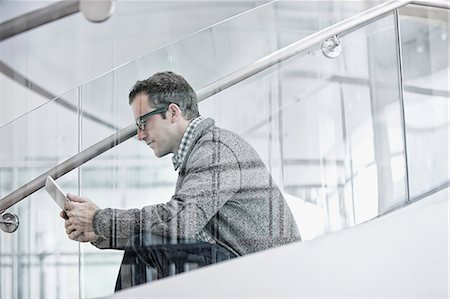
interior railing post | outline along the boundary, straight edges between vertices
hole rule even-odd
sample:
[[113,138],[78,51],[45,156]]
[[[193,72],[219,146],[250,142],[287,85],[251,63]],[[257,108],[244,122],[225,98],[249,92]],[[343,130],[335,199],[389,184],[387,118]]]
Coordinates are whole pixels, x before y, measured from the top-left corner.
[[406,117],[405,116],[404,90],[404,78],[403,69],[402,50],[399,14],[398,10],[394,10],[394,22],[396,39],[397,61],[398,71],[399,93],[400,113],[401,113],[400,117],[401,127],[402,127],[404,155],[405,163],[405,183],[406,201],[409,205],[410,201],[409,174],[407,147]]

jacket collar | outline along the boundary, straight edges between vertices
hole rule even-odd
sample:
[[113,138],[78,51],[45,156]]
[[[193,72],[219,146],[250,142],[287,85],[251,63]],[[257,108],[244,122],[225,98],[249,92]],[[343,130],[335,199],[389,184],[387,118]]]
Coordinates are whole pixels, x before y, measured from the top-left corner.
[[188,148],[187,148],[185,157],[181,166],[179,169],[180,173],[181,172],[183,171],[186,165],[188,159],[192,151],[192,150],[200,138],[208,131],[214,126],[215,122],[212,118],[207,118],[202,121],[195,127],[193,132],[192,135],[192,141]]

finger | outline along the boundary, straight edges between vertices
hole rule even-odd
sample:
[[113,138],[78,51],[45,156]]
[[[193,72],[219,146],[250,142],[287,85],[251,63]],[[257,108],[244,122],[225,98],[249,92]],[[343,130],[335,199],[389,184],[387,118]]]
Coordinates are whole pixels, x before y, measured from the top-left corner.
[[75,206],[74,203],[70,202],[71,201],[66,201],[64,204],[64,211],[68,212],[69,211],[73,209],[74,209]]
[[77,230],[72,226],[70,226],[66,228],[66,234],[69,235],[73,233],[73,232]]
[[88,199],[72,194],[67,194],[69,200],[76,202],[86,202],[87,200]]
[[73,240],[77,240],[82,233],[82,232],[76,230],[74,231],[73,231],[69,234],[68,235],[69,239]]
[[66,220],[65,223],[65,227],[66,229],[73,224],[71,220]]
[[61,211],[60,213],[60,217],[66,220],[70,219],[69,218],[65,211]]

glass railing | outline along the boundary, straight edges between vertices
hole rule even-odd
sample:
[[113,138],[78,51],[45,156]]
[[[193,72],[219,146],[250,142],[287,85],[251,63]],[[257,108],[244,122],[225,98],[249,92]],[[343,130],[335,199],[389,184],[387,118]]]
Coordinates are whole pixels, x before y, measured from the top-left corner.
[[[448,147],[449,117],[448,54],[448,17],[437,17],[443,10],[411,6],[400,11],[398,36],[396,15],[391,14],[341,37],[342,53],[335,59],[324,58],[319,44],[199,103],[201,115],[214,118],[217,125],[240,134],[255,148],[283,193],[296,220],[303,240],[307,240],[369,220],[401,206],[423,193],[448,184]],[[126,97],[133,82],[163,70],[171,70],[183,75],[197,90],[293,42],[364,9],[362,1],[353,2],[354,6],[341,6],[340,2],[319,5],[302,1],[271,3],[144,56],[61,96],[65,100],[80,108],[78,115],[59,106],[56,99],[25,115],[0,129],[0,196],[3,197],[49,169],[114,132],[113,127],[122,128],[134,121]],[[0,233],[0,297],[5,298],[48,298],[99,297],[113,293],[123,252],[118,250],[100,250],[89,244],[81,244],[68,240],[58,207],[43,189],[7,210],[19,215],[21,223],[18,231],[12,234]],[[169,156],[157,160],[146,145],[134,138],[117,146],[57,180],[64,191],[88,197],[99,206],[126,209],[167,202],[173,194],[177,177]],[[85,116],[85,112],[102,119],[103,124]],[[411,63],[420,57],[421,63]],[[318,11],[326,10],[318,18]]]
[[449,52],[449,23],[450,15],[448,10],[410,6],[402,9],[401,28],[404,89],[403,94],[405,105],[406,137],[408,153],[408,162],[410,194],[412,200],[431,190],[438,190],[448,185],[450,181],[449,158],[449,138],[450,134],[449,113],[450,109]]
[[[0,237],[0,279],[1,283],[0,298],[57,298],[78,296],[78,284],[74,278],[78,277],[79,246],[65,237],[63,233],[61,220],[57,217],[59,209],[43,189],[7,210],[18,215],[20,220],[20,228],[13,234],[2,233]],[[0,133],[0,192],[3,197],[79,151],[79,133],[78,114],[60,107],[55,99],[1,128]],[[61,186],[69,192],[78,193],[77,172],[75,171],[60,179]],[[77,107],[79,99],[77,89],[60,96]]]

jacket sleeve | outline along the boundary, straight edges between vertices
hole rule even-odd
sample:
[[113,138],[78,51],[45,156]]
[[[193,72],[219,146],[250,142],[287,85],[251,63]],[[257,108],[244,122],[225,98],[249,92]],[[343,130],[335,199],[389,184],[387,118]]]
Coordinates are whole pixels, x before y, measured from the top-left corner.
[[223,205],[239,191],[241,182],[240,166],[232,150],[226,145],[218,141],[205,141],[195,146],[194,150],[188,158],[182,177],[176,192],[170,201],[164,204],[151,205],[140,209],[123,210],[113,209],[98,210],[94,217],[94,230],[100,237],[98,241],[92,244],[100,248],[123,248],[131,236],[141,233],[150,233],[163,236],[181,238],[192,238],[205,227],[209,220],[215,216]]

